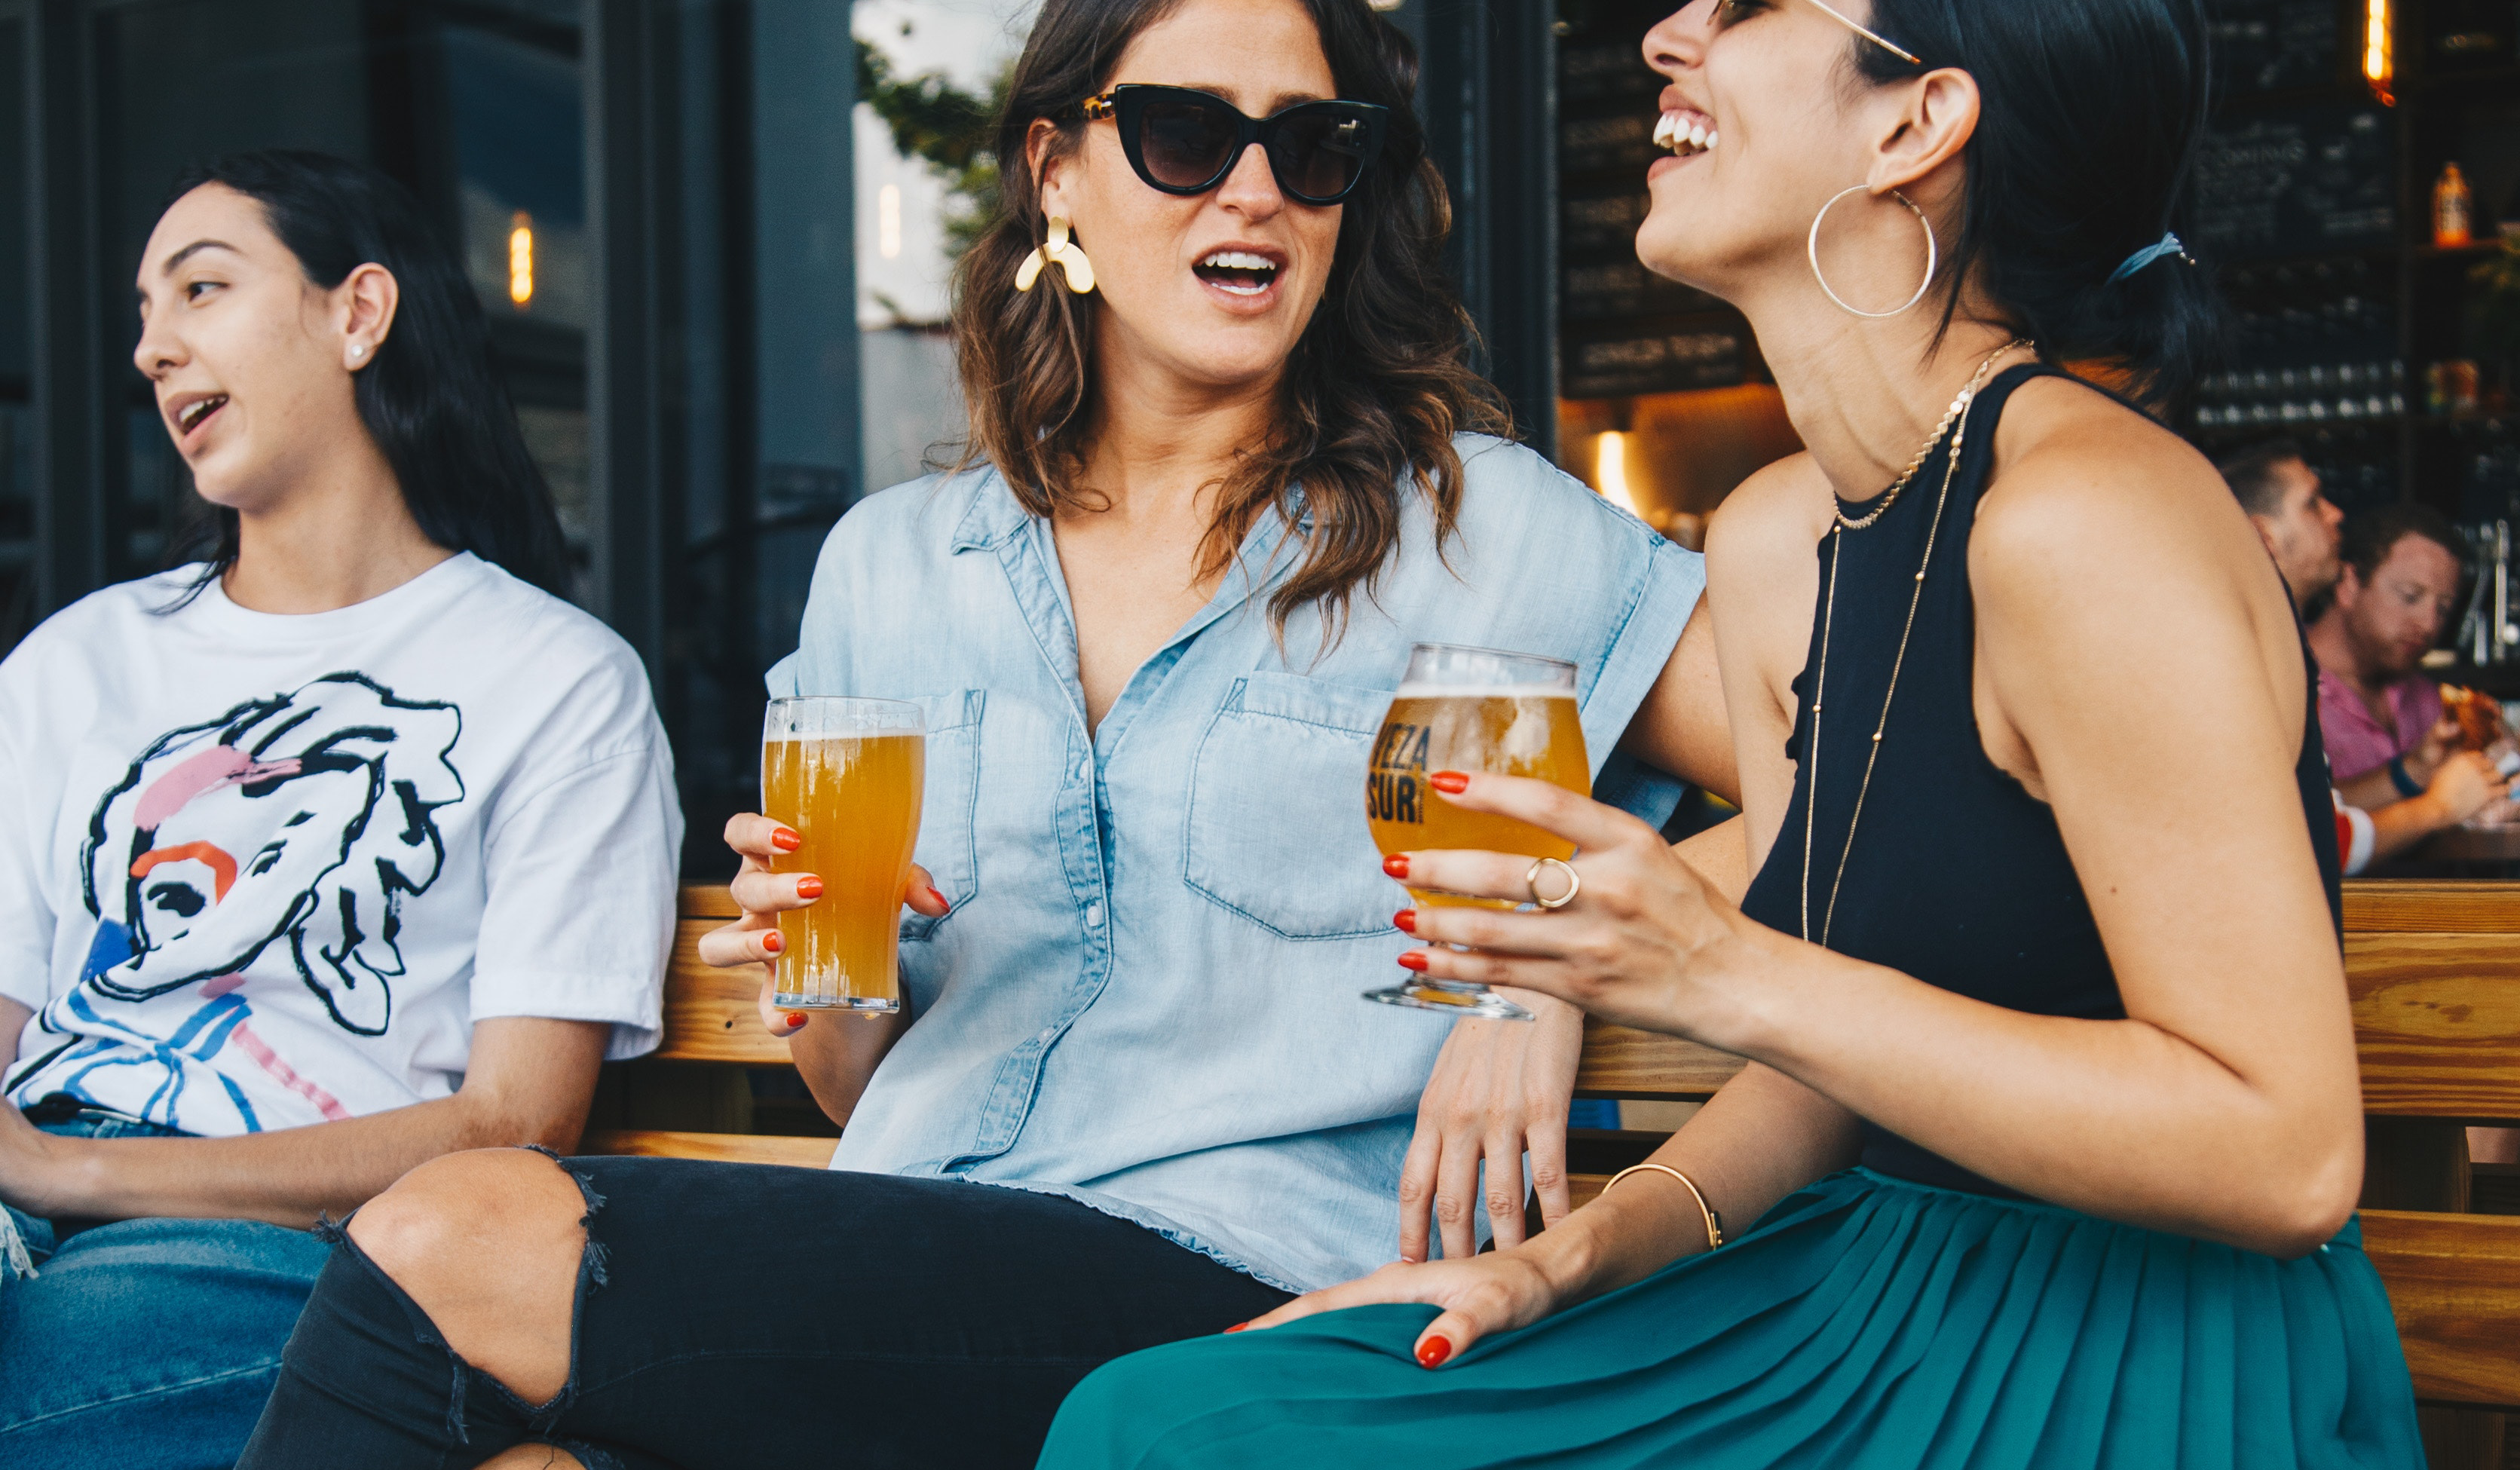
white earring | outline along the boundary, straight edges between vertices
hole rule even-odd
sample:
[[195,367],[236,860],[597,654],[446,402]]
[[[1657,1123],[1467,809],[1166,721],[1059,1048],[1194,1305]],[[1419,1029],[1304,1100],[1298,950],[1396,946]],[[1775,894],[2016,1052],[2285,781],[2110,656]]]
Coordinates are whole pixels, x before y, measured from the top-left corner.
[[1046,243],[1025,258],[1018,271],[1016,287],[1019,292],[1027,292],[1034,287],[1047,264],[1054,261],[1061,265],[1063,281],[1072,292],[1082,294],[1094,290],[1095,279],[1092,265],[1082,248],[1069,240],[1070,223],[1065,216],[1052,215],[1048,221]]
[[353,343],[348,348],[348,358],[353,364],[364,358],[367,349],[363,344]]
[[1849,195],[1866,190],[1868,186],[1860,184],[1840,192],[1824,204],[1812,223],[1807,242],[1807,253],[1812,270],[1822,290],[1834,304],[1851,314],[1869,319],[1884,319],[1902,314],[1919,302],[1933,284],[1938,266],[1938,244],[1932,227],[1921,209],[1902,193],[1891,190],[1891,197],[1913,213],[1924,233],[1927,245],[1927,260],[1924,276],[1915,291],[1903,305],[1890,311],[1868,312],[1850,306],[1826,282],[1818,258],[1817,244],[1822,222],[1835,203]]

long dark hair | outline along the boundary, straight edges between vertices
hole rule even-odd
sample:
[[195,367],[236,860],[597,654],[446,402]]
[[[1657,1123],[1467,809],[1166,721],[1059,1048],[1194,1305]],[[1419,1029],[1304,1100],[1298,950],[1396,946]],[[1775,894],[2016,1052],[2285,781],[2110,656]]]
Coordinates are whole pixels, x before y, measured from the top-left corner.
[[[1375,168],[1347,200],[1327,292],[1286,365],[1275,426],[1224,478],[1200,557],[1210,576],[1230,563],[1257,517],[1271,512],[1296,526],[1298,492],[1309,525],[1296,568],[1270,601],[1278,627],[1306,603],[1322,604],[1325,636],[1333,637],[1358,587],[1371,588],[1399,538],[1407,495],[1422,491],[1433,510],[1440,547],[1454,532],[1462,491],[1462,468],[1450,440],[1458,430],[1509,431],[1501,397],[1467,366],[1472,328],[1443,273],[1439,255],[1452,219],[1447,196],[1411,105],[1417,59],[1407,38],[1357,0],[1307,0],[1341,98],[1388,107],[1393,122]],[[1084,137],[1076,104],[1101,89],[1134,36],[1174,10],[1181,0],[1047,0],[1014,71],[996,138],[1002,189],[994,222],[957,266],[955,310],[960,375],[972,424],[963,463],[987,458],[1030,514],[1095,508],[1093,491],[1081,484],[1091,405],[1094,298],[1058,290],[1014,290],[1017,265],[1046,239],[1036,185],[1026,161],[1026,137],[1036,118],[1059,122],[1058,151],[1073,151]]]
[[[1965,282],[1983,290],[2005,326],[2034,338],[2050,358],[2105,361],[2123,370],[2138,397],[2155,402],[2182,391],[2220,344],[2226,314],[2209,274],[2173,253],[2113,282],[2117,268],[2172,231],[2190,237],[2191,180],[2209,111],[2208,24],[2202,0],[1872,0],[1870,25],[1933,66],[1969,71],[1981,91],[1981,120],[1965,151],[1967,181],[1960,237],[1950,256],[1947,323]],[[1916,76],[1922,69],[1859,37],[1850,37],[1854,67],[1869,81],[1887,83]]]
[[[469,281],[408,189],[371,167],[314,152],[259,150],[182,169],[167,194],[167,205],[203,184],[219,183],[256,201],[274,233],[317,287],[331,290],[363,263],[383,266],[399,286],[399,302],[389,334],[355,381],[355,400],[363,423],[391,467],[414,519],[431,542],[498,564],[520,579],[564,598],[568,573],[565,544],[548,485],[526,450],[505,383],[493,368],[485,317]],[[239,552],[239,516],[221,507],[196,530],[185,556],[206,555],[205,585],[234,563]]]

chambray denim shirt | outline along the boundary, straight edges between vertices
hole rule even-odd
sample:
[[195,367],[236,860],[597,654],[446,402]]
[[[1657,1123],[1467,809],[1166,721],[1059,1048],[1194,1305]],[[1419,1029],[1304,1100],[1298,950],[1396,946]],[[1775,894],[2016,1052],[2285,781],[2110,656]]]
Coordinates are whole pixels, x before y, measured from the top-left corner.
[[1070,606],[1049,523],[1024,512],[994,470],[922,479],[869,498],[835,526],[820,556],[796,651],[769,673],[771,693],[848,694],[915,700],[927,717],[926,786],[917,856],[953,905],[945,919],[904,916],[901,974],[915,1021],[884,1059],[848,1123],[831,1167],[1017,1186],[1072,1197],[1290,1291],[1319,1288],[1363,1274],[1397,1254],[1397,1184],[1418,1099],[1452,1021],[1359,999],[1402,975],[1393,960],[1411,942],[1390,921],[1407,895],[1383,873],[1363,814],[1369,749],[1417,640],[1550,654],[1577,663],[1583,727],[1599,795],[1657,821],[1678,789],[1612,751],[1665,664],[1703,588],[1702,562],[1519,446],[1463,435],[1466,482],[1458,534],[1437,556],[1429,508],[1414,497],[1398,551],[1327,653],[1317,611],[1300,612],[1278,638],[1266,602],[1295,559],[1280,520],[1264,514],[1213,601],[1142,666],[1089,736]]

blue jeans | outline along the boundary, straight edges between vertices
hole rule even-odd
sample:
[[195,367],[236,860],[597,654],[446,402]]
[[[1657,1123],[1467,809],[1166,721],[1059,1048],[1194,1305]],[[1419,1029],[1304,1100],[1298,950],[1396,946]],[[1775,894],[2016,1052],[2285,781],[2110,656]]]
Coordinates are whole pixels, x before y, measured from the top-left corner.
[[[279,1370],[282,1350],[331,1248],[311,1233],[261,1223],[226,1220],[136,1219],[99,1225],[60,1239],[51,1222],[8,1210],[38,1270],[16,1280],[0,1259],[0,1464],[16,1470],[203,1470],[232,1466],[251,1432]],[[98,1137],[165,1136],[170,1130],[91,1110],[77,1119],[42,1125],[48,1133]]]

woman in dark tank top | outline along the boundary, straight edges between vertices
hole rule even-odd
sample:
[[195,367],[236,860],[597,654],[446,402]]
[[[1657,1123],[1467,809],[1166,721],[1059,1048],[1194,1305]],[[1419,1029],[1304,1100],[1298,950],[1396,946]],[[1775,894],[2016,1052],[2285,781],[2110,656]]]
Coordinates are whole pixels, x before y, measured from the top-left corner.
[[1536,1465],[2138,1467],[2417,1466],[2413,1400],[2385,1295],[2351,1217],[2362,1169],[2359,1084],[2337,935],[2337,851],[2306,657],[2284,588],[2210,466],[2155,422],[2053,365],[2106,359],[2138,402],[2175,394],[2215,324],[2213,287],[2174,235],[2206,105],[2205,15],[2194,0],[1695,0],[1647,36],[1644,61],[1668,80],[1641,258],[1746,312],[1809,451],[1753,476],[1714,521],[1709,589],[1743,791],[1748,892],[1725,894],[1632,819],[1535,781],[1436,777],[1462,805],[1534,821],[1579,846],[1570,870],[1479,852],[1407,854],[1413,884],[1546,904],[1547,912],[1421,911],[1411,968],[1561,996],[1613,1022],[1694,1038],[1751,1064],[1647,1163],[1557,1227],[1508,1251],[1388,1269],[1278,1310],[1232,1336],[1124,1358],[1085,1380],[1063,1406],[1044,1465]]

